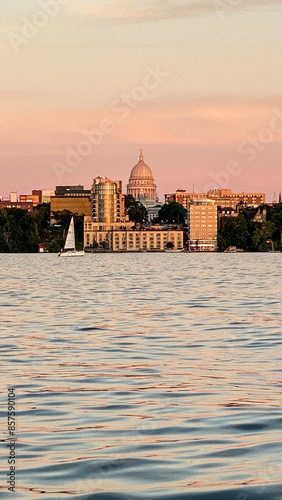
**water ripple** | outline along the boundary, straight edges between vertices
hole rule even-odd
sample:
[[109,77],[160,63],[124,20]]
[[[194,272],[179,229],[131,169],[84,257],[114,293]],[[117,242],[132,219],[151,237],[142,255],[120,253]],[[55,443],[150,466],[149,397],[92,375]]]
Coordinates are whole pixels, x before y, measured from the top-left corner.
[[[17,395],[17,498],[24,500],[73,498],[77,500],[152,500],[282,500],[282,420],[281,403],[282,383],[281,370],[282,350],[281,281],[278,274],[281,264],[281,254],[206,255],[172,254],[88,255],[78,262],[57,259],[54,255],[2,255],[0,259],[0,280],[6,285],[0,290],[1,374],[1,423],[6,421],[7,385],[15,386]],[[1,482],[0,497],[7,498],[7,487]],[[1,474],[6,472],[6,462],[1,462]]]

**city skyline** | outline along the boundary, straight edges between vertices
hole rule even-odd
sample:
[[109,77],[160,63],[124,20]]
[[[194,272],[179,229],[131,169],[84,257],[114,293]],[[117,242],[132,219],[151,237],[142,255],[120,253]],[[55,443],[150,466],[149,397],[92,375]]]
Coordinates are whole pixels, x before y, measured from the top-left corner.
[[[73,1],[46,0],[38,1],[28,0],[23,4],[17,0],[11,0],[8,5],[1,5],[0,38],[3,55],[3,68],[0,86],[2,121],[0,128],[1,149],[0,188],[4,198],[12,191],[23,193],[43,187],[49,189],[59,184],[82,184],[89,188],[93,177],[100,175],[121,179],[126,187],[131,168],[137,162],[139,149],[143,148],[146,162],[153,170],[160,200],[166,194],[179,188],[201,192],[214,187],[230,188],[234,191],[263,191],[270,203],[281,188],[282,101],[281,96],[282,71],[280,58],[281,46],[281,8],[278,1],[241,0],[236,7],[228,0],[220,2],[192,1],[120,2],[96,1],[94,6],[89,0]],[[66,160],[70,151],[82,151],[71,167]],[[62,175],[58,170],[58,164],[66,168]],[[92,148],[85,146],[92,137]]]

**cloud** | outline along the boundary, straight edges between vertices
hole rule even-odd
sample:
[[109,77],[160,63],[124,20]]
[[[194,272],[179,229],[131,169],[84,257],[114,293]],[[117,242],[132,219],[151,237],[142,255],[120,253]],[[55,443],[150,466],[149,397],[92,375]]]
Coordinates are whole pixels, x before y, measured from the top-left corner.
[[238,0],[236,7],[233,0],[153,0],[143,0],[142,2],[138,0],[130,0],[116,1],[98,6],[93,6],[93,3],[88,0],[81,0],[67,5],[67,12],[71,15],[82,16],[87,16],[89,22],[95,22],[100,24],[123,23],[134,23],[183,18],[204,14],[226,14],[234,12],[239,12],[243,10],[251,10],[263,8],[272,9],[278,7],[281,9],[281,0]]
[[[225,95],[227,96],[210,96],[194,99],[183,96],[179,99],[167,96],[165,100],[160,99],[156,101],[149,99],[138,108],[130,111],[126,119],[121,119],[121,114],[111,111],[111,105],[103,107],[90,109],[42,110],[28,108],[25,112],[3,112],[0,125],[1,157],[18,155],[28,156],[50,156],[55,153],[65,155],[65,147],[69,145],[75,147],[84,137],[84,133],[98,128],[101,120],[110,119],[114,125],[114,132],[104,137],[104,144],[134,144],[138,142],[144,144],[152,143],[162,145],[170,144],[176,147],[198,147],[204,150],[209,147],[223,150],[227,147],[235,146],[251,137],[256,138],[259,132],[268,128],[274,116],[278,112],[277,125],[282,126],[282,100],[279,96],[262,100],[258,99],[243,98]],[[276,132],[272,142],[282,143],[282,133]]]

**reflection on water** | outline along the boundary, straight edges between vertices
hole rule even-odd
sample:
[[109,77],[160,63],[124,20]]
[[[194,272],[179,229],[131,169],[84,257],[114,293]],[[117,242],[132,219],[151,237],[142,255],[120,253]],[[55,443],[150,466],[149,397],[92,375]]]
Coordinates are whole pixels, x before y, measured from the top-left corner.
[[[2,372],[1,395],[1,422],[6,421],[6,397],[8,384],[15,386],[17,395],[17,498],[22,499],[162,499],[229,500],[282,499],[282,475],[281,348],[282,336],[280,254],[191,254],[100,255],[86,255],[84,259],[58,259],[53,255],[0,255],[0,317]],[[8,471],[5,458],[1,460],[1,477]],[[9,493],[2,480],[0,493],[5,499]]]

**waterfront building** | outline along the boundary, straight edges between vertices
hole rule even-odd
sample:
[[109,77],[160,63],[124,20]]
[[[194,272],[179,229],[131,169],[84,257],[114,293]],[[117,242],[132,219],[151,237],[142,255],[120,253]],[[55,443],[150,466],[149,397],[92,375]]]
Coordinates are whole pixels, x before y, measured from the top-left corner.
[[162,251],[166,249],[169,242],[173,249],[183,249],[183,231],[179,229],[175,230],[169,230],[162,226],[155,226],[139,229],[133,226],[133,222],[115,223],[110,224],[94,223],[91,217],[84,217],[84,247],[97,246],[107,248],[113,251],[143,251],[147,250],[154,251]]
[[179,189],[175,193],[167,194],[165,196],[165,204],[173,201],[182,204],[184,208],[188,209],[189,204],[192,200],[199,201],[207,199],[214,200],[218,206],[222,208],[226,207],[230,207],[234,209],[238,207],[245,208],[251,206],[257,207],[265,203],[265,194],[257,192],[255,193],[247,193],[241,192],[233,193],[231,189],[219,189],[211,190],[206,193],[189,193],[184,190]]
[[187,212],[188,224],[188,238],[189,250],[194,251],[215,251],[217,247],[217,205],[215,201],[206,199],[207,200],[193,200],[189,203]]
[[144,162],[144,156],[141,148],[138,163],[132,168],[129,179],[127,187],[127,194],[131,195],[143,205],[147,208],[151,206],[155,206],[157,201],[157,189],[151,168]]
[[127,222],[128,218],[125,214],[125,197],[122,193],[122,181],[113,181],[105,177],[96,177],[93,182],[91,193],[92,213],[92,218],[93,222],[112,223]]
[[75,214],[82,215],[91,215],[91,190],[85,190],[83,186],[80,185],[76,186],[56,186],[55,192],[55,196],[50,196],[50,202],[51,218],[53,213],[59,211],[67,210]]
[[169,230],[162,226],[147,227],[143,229],[137,228],[129,219],[125,212],[125,198],[122,192],[122,185],[121,181],[114,181],[104,177],[96,177],[93,182],[91,195],[92,207],[91,216],[84,216],[84,246],[105,248],[115,251],[135,251],[154,250],[158,251],[165,250],[168,243],[171,248],[178,249],[183,249],[183,230]]

